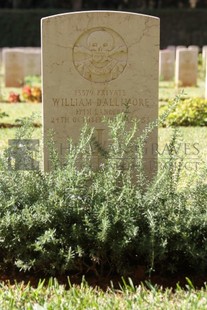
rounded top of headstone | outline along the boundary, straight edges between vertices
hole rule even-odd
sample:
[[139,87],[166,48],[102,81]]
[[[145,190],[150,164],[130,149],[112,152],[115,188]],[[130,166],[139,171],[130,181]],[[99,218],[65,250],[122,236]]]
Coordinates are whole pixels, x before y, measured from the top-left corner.
[[159,17],[143,14],[132,12],[121,11],[105,10],[92,10],[88,11],[80,11],[70,12],[58,14],[53,15],[45,17],[44,16],[41,20],[43,21],[48,19],[60,17],[64,16],[68,16],[72,15],[73,16],[77,16],[82,14],[85,15],[89,14],[100,15],[100,14],[103,15],[107,14],[110,15],[114,14],[115,15],[124,15],[135,16],[140,17],[153,19],[157,20],[161,20],[160,19]]

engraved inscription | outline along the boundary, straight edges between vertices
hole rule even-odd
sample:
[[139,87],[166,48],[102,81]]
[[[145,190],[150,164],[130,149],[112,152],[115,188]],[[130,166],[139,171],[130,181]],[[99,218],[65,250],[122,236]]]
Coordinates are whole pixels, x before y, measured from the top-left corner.
[[56,107],[86,107],[90,107],[94,105],[98,107],[108,107],[106,106],[115,107],[122,107],[126,105],[130,106],[139,107],[151,108],[150,103],[149,105],[149,100],[145,98],[127,98],[121,97],[95,98],[84,98],[75,97],[71,98],[52,98],[53,105]]
[[[51,119],[51,123],[54,124],[59,124],[78,123],[83,124],[85,120],[89,124],[102,123],[103,119],[104,116],[106,120],[107,119],[113,119],[113,117],[118,113],[113,113],[113,111],[108,111],[104,110],[102,115],[96,116],[98,115],[77,115],[72,117],[67,117],[63,116],[57,117],[52,117]],[[139,118],[140,124],[147,124],[151,121],[150,117],[141,117]],[[133,116],[129,116],[131,117],[128,117],[128,121],[129,121],[133,120]],[[77,113],[78,114],[78,111],[76,111]]]
[[[59,113],[51,119],[51,123],[56,124],[69,124],[82,123],[86,121],[90,124],[95,124],[103,122],[103,118],[108,119],[113,119],[114,116],[122,112],[126,109],[126,105],[129,108],[128,115],[129,120],[133,119],[135,108],[136,110],[144,108],[147,109],[151,109],[152,107],[148,98],[139,98],[133,97],[129,98],[126,91],[123,89],[114,90],[116,89],[106,90],[84,89],[76,89],[67,97],[53,97],[52,102],[53,106],[58,110],[62,107],[63,109],[68,107],[68,110],[65,110],[65,115]],[[148,116],[144,117],[140,115],[139,119],[141,124],[149,123],[151,119]]]
[[124,70],[126,66],[127,62],[127,56],[128,52],[126,44],[121,36],[113,30],[108,28],[102,27],[93,28],[85,32],[78,38],[73,47],[73,62],[76,69],[84,78],[92,82],[98,83],[102,83],[109,82],[119,77],[119,76]]

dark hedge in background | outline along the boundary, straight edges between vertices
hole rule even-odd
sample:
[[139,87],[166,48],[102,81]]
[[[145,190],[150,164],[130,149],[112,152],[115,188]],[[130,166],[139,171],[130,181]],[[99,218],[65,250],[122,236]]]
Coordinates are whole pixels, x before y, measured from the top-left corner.
[[[161,48],[164,48],[168,45],[190,45],[194,44],[200,46],[207,45],[207,9],[198,9],[194,10],[188,9],[168,9],[137,11],[135,8],[134,12],[160,17],[161,23]],[[0,47],[32,46],[40,46],[40,21],[42,17],[69,12],[64,10],[47,9],[41,10],[38,9],[34,10],[0,10],[0,27],[1,31],[0,42]]]

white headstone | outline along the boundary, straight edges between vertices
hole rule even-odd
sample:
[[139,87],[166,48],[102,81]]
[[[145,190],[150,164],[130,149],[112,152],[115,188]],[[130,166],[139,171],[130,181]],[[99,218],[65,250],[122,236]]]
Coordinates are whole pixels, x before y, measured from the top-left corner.
[[195,45],[192,45],[188,46],[189,51],[190,50],[193,50],[196,54],[197,58],[198,57],[199,51],[199,47]]
[[205,98],[207,101],[207,60],[206,62],[206,69],[205,82]]
[[202,61],[205,69],[205,65],[207,61],[207,45],[206,45],[202,47]]
[[[106,126],[102,121],[103,117],[113,118],[116,114],[125,111],[127,103],[129,108],[129,118],[137,117],[141,121],[140,125],[143,129],[148,123],[157,118],[158,106],[158,66],[159,44],[159,19],[151,16],[124,12],[102,11],[91,11],[87,12],[70,13],[53,16],[42,19],[42,62],[43,84],[43,117],[44,137],[48,137],[48,131],[55,130],[55,140],[59,155],[63,156],[66,149],[68,136],[75,142],[79,141],[80,132],[85,120],[95,129],[97,142],[106,148],[108,143]],[[146,156],[146,169],[152,173],[156,168],[156,155],[149,152]],[[46,144],[44,144],[44,169],[49,170],[50,166]],[[157,130],[153,131],[148,141],[149,149],[157,140]],[[99,163],[98,155],[94,153],[94,167]]]
[[174,55],[174,51],[169,49],[165,49],[167,50],[161,50],[159,53],[159,75],[161,80],[165,81],[169,81],[174,79],[175,61]]
[[176,51],[182,49],[186,49],[187,47],[183,45],[179,45],[177,46],[176,47]]
[[168,44],[167,49],[172,50],[176,50],[176,46],[173,45],[169,45]]
[[175,80],[175,84],[178,86],[196,86],[197,82],[197,58],[196,53],[192,50],[185,49],[181,49],[176,51],[176,61]]
[[7,48],[3,49],[3,67],[4,75],[5,87],[20,87],[23,85],[24,77],[24,56],[21,50],[21,49],[10,48]]
[[178,45],[180,46],[176,46],[175,57],[175,61],[177,56],[178,55],[178,51],[181,50],[185,50],[188,48],[186,46]]
[[167,46],[167,50],[173,51],[174,57],[175,60],[176,54],[176,46],[172,45],[168,45],[170,46]]
[[2,66],[2,48],[0,48],[0,66]]
[[39,49],[27,49],[24,51],[25,65],[24,63],[25,69],[24,75],[27,76],[31,75],[31,76],[35,75],[40,76],[41,74],[41,50]]

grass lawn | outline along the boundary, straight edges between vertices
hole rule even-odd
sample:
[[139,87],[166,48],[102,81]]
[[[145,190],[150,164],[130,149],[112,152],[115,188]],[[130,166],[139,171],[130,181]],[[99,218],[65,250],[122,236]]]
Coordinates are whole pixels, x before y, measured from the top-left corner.
[[177,309],[203,310],[207,308],[207,288],[205,287],[199,290],[194,289],[192,285],[187,284],[185,290],[178,286],[176,290],[168,289],[164,290],[155,286],[148,285],[149,289],[142,285],[135,287],[132,285],[124,285],[118,290],[110,288],[105,292],[97,288],[93,289],[84,282],[79,286],[71,285],[67,291],[63,285],[59,285],[57,281],[51,279],[45,287],[43,282],[39,282],[38,288],[34,288],[29,285],[20,284],[10,285],[0,284],[0,305],[1,309],[8,310],[24,309],[27,310],[66,309],[77,310],[88,309],[107,310],[111,309],[116,310],[136,310],[140,309],[153,310],[179,310]]
[[41,113],[42,104],[20,103],[10,103],[12,104],[6,103],[0,103],[0,112],[4,112],[9,115],[1,118],[0,119],[0,123],[6,123],[15,124],[17,120],[22,118],[31,116],[34,113],[40,116],[38,118],[39,122],[41,119]]
[[183,92],[183,97],[189,98],[198,97],[203,98],[205,94],[205,83],[204,79],[198,79],[198,82],[197,87],[193,87],[177,88],[175,87],[174,82],[168,82],[160,81],[159,86],[159,97],[161,101],[165,101],[165,99],[171,99],[176,98],[174,97],[182,92]]
[[[17,124],[18,120],[35,115],[35,119],[34,122],[37,123],[41,123],[42,104],[22,103],[0,103],[0,112],[4,112],[9,115],[1,118],[0,119],[0,124]],[[16,128],[0,128],[0,150],[1,150],[5,149],[8,145],[8,141],[9,139],[13,139],[15,138]],[[34,129],[33,138],[36,139],[41,139],[42,135],[42,131],[41,128],[36,128]]]

